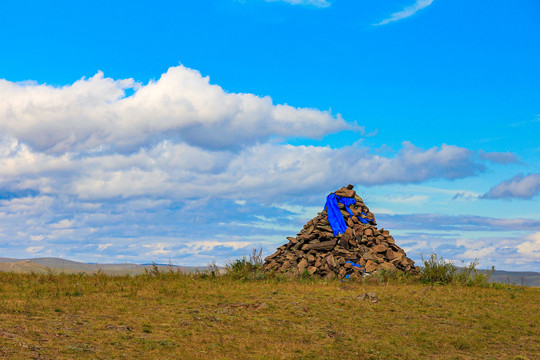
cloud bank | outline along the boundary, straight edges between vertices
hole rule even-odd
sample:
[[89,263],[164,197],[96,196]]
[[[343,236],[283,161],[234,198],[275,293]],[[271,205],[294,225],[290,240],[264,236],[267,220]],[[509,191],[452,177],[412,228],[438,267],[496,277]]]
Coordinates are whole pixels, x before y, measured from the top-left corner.
[[396,183],[416,183],[432,179],[456,179],[474,175],[483,170],[484,166],[474,160],[474,153],[459,147],[447,145],[424,150],[405,142],[402,149],[392,158],[371,154],[367,149],[353,146],[336,149],[313,146],[298,146],[271,143],[257,144],[238,151],[205,149],[182,142],[176,143],[166,140],[148,148],[142,148],[132,153],[74,153],[52,154],[33,150],[30,146],[11,138],[0,143],[0,166],[3,170],[0,181],[5,189],[51,194],[68,194],[83,199],[125,198],[139,196],[167,196],[178,199],[192,198],[195,194],[224,198],[235,198],[239,196],[263,200],[278,197],[285,197],[292,193],[319,190],[348,182],[369,186]]
[[[323,146],[293,146],[276,141],[290,137],[317,138],[343,130],[362,130],[329,112],[273,103],[271,98],[247,94],[228,93],[194,70],[180,66],[171,68],[157,80],[142,86],[131,79],[116,80],[106,77],[100,72],[93,77],[61,87],[32,83],[16,83],[0,80],[0,130],[5,136],[0,139],[0,188],[12,191],[32,191],[43,194],[67,194],[83,199],[123,198],[139,196],[168,196],[177,199],[191,198],[196,194],[233,198],[239,196],[261,199],[287,195],[301,190],[318,190],[346,182],[352,182],[369,186],[396,183],[415,183],[433,179],[456,179],[474,175],[484,170],[484,165],[475,159],[475,154],[467,149],[445,144],[428,149],[421,149],[405,141],[400,151],[388,157],[377,155],[358,145],[335,149]],[[134,95],[126,96],[125,89],[134,89]]]
[[427,7],[432,4],[433,0],[417,0],[413,5],[406,7],[401,11],[391,14],[391,16],[374,25],[377,26],[383,25],[410,17],[419,11]]
[[539,193],[540,193],[540,174],[533,174],[525,175],[519,174],[510,179],[504,181],[495,186],[482,196],[482,198],[489,199],[513,199],[511,198],[530,199]]

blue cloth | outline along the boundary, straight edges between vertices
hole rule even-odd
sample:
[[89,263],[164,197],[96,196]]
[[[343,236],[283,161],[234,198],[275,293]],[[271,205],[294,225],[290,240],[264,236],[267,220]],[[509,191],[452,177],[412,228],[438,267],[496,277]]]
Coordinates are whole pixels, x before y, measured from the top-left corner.
[[[365,224],[371,223],[372,222],[367,219],[363,218],[359,216],[358,215],[358,220],[364,224]],[[365,216],[367,216],[366,214],[362,212],[361,214]]]
[[346,263],[352,264],[352,266],[360,268],[362,268],[362,266],[358,264],[351,261],[346,261]]
[[344,233],[346,231],[347,227],[338,205],[338,202],[344,205],[348,213],[352,216],[353,214],[349,207],[351,205],[356,203],[355,199],[351,198],[344,197],[338,196],[332,193],[327,196],[325,207],[327,214],[328,220],[333,231],[333,235],[336,236],[340,233]]

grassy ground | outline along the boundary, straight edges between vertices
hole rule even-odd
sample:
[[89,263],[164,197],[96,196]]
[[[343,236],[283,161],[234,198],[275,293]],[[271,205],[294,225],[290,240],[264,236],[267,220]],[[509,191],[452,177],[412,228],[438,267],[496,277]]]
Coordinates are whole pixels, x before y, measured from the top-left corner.
[[245,281],[224,277],[201,277],[174,275],[123,277],[76,275],[41,275],[0,273],[0,358],[13,359],[316,359],[324,358],[357,359],[540,359],[540,289],[501,285],[488,287],[448,285],[429,286],[414,282],[403,283],[373,282],[364,283],[298,279],[277,279]]

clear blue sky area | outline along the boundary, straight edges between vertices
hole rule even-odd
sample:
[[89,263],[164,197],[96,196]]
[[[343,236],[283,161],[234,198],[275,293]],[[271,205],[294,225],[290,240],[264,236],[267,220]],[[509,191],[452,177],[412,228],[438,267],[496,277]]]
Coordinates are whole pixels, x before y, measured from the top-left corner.
[[257,245],[268,255],[322,208],[327,193],[350,182],[415,261],[433,252],[453,260],[481,259],[481,265],[510,270],[540,270],[540,1],[393,0],[389,1],[301,0],[97,1],[20,1],[0,2],[0,160],[0,256],[21,257],[56,256],[85,261],[175,262],[190,265],[241,256]]

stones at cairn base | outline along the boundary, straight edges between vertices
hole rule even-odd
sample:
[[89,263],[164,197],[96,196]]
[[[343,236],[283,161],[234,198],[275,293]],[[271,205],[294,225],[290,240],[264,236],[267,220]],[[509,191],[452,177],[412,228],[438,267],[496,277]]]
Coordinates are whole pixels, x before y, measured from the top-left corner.
[[278,248],[276,252],[265,259],[264,267],[268,270],[284,273],[301,273],[305,272],[327,278],[360,277],[366,274],[382,270],[400,270],[406,272],[417,273],[418,269],[412,260],[407,257],[405,251],[397,245],[388,230],[377,228],[374,215],[355,192],[351,184],[336,191],[335,195],[355,199],[356,203],[349,206],[352,216],[346,211],[345,206],[338,202],[339,209],[343,216],[347,227],[345,232],[334,236],[325,210],[306,223],[296,237],[287,237],[288,242]]

